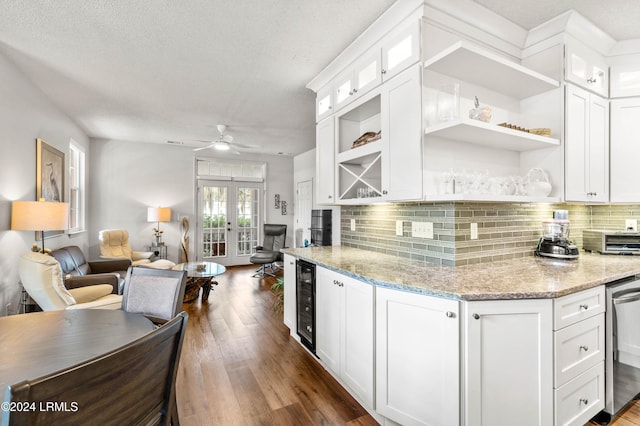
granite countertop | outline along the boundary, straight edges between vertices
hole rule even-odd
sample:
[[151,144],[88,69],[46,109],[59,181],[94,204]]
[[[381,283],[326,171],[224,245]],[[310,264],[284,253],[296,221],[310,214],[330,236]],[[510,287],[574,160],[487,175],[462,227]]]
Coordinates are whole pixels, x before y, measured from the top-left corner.
[[295,248],[282,249],[282,252],[358,279],[380,286],[453,299],[472,300],[555,298],[640,273],[640,256],[622,256],[581,253],[579,258],[574,260],[558,260],[533,256],[511,260],[455,267],[424,264],[393,256],[354,248],[339,246]]

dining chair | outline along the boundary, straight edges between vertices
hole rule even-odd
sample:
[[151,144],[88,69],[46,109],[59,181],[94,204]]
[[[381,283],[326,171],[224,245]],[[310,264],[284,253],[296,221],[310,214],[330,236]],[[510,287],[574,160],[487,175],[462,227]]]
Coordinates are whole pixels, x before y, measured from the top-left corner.
[[158,325],[174,318],[180,312],[183,303],[187,279],[187,271],[176,270],[154,269],[143,267],[130,267],[125,278],[122,302],[122,311],[142,314]]
[[38,407],[33,410],[4,411],[2,424],[9,426],[35,425],[138,424],[179,425],[176,401],[175,382],[188,315],[183,311],[170,321],[130,344],[65,370],[32,380],[28,380],[9,386],[5,393],[5,403],[26,407]]

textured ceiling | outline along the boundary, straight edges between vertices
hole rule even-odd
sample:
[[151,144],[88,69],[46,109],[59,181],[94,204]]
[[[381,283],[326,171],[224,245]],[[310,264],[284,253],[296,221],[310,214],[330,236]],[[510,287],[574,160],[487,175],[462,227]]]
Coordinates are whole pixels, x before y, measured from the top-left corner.
[[[298,154],[314,147],[314,94],[304,86],[389,6],[394,0],[147,0],[0,0],[0,51],[14,61],[19,68],[92,137],[133,141],[164,143],[168,140],[211,140],[217,137],[216,124],[228,124],[228,133],[239,143],[257,145],[256,152]],[[528,29],[572,7],[617,39],[640,38],[639,0],[474,0]]]
[[618,41],[640,38],[640,0],[610,0],[606,1],[600,0],[474,0],[475,2],[488,8],[524,28],[529,30],[569,10],[573,9],[585,17],[605,32]]
[[394,0],[121,0],[99,1],[71,0],[0,0],[0,51],[8,56],[50,97],[92,137],[149,142],[192,139],[211,140],[217,136],[216,124],[226,124],[235,142],[261,146],[255,151],[297,153],[311,149],[315,142],[315,95],[304,86],[387,8]]

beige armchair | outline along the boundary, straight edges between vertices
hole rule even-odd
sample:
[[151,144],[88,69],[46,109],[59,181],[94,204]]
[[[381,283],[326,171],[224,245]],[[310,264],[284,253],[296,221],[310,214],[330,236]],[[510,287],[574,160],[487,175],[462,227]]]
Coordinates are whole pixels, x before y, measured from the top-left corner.
[[112,294],[113,288],[112,284],[99,284],[69,289],[65,288],[60,263],[53,257],[35,252],[30,252],[21,257],[19,264],[19,275],[22,283],[29,296],[45,311],[71,309],[96,308],[105,309],[121,309],[122,295]]
[[151,257],[155,254],[152,252],[147,252],[135,251],[130,248],[129,237],[128,231],[112,229],[110,230],[103,230],[99,232],[100,248],[100,254],[102,258],[114,259],[115,258],[124,258],[132,260],[132,266],[140,266],[151,267],[159,269],[171,269],[176,263],[166,260],[159,260],[152,262]]

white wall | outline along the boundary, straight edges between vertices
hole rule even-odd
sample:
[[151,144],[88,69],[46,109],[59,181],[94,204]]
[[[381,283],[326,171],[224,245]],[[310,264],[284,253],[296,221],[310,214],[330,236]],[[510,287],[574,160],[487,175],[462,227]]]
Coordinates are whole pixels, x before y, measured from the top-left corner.
[[[312,180],[313,184],[313,209],[332,209],[332,245],[340,245],[340,206],[317,205],[315,201],[316,179],[316,150],[312,149],[304,153],[295,156],[293,160],[293,190],[295,194],[298,183]],[[300,241],[294,241],[297,247],[303,246]],[[294,224],[297,223],[297,218],[294,217]]]
[[[181,233],[179,217],[188,216],[190,223],[190,259],[195,260],[194,250],[196,218],[195,165],[193,148],[184,146],[152,144],[107,140],[92,140],[91,146],[92,154],[90,166],[92,180],[89,189],[89,213],[90,233],[89,240],[91,257],[99,257],[98,232],[103,229],[125,229],[129,231],[131,245],[134,250],[143,250],[153,240],[152,229],[157,224],[146,222],[147,207],[152,206],[172,207],[172,222],[160,224],[163,234],[163,240],[168,247],[168,258],[177,263]],[[290,231],[293,225],[293,157],[249,154],[239,156],[223,156],[235,160],[261,161],[267,163],[267,175],[265,203],[267,223],[280,223],[288,225]],[[288,202],[288,214],[284,216],[273,205],[274,194],[280,194],[281,199]],[[291,245],[292,233],[288,232],[287,245]]]
[[[16,313],[20,296],[20,287],[17,267],[20,256],[29,251],[35,240],[35,232],[10,230],[11,202],[15,200],[36,200],[36,139],[40,138],[65,153],[67,161],[69,141],[72,137],[77,144],[87,149],[86,156],[90,158],[88,137],[75,124],[54,105],[5,57],[0,55],[0,150],[0,315],[7,315],[7,304],[10,304],[9,313]],[[86,252],[88,239],[87,234],[83,233],[70,237],[66,235],[51,238],[45,241],[46,248],[55,248],[68,245],[78,245]],[[65,200],[68,200],[68,185],[65,185]]]

